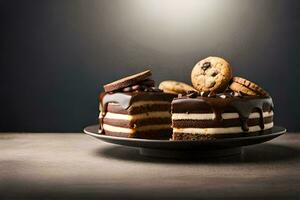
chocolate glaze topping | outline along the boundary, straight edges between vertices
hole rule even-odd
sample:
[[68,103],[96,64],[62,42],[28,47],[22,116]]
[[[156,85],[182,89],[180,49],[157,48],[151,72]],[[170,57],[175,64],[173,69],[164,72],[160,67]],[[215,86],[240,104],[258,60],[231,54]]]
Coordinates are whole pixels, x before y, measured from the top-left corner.
[[221,93],[223,94],[218,94],[213,97],[209,97],[199,96],[192,98],[188,96],[179,98],[175,98],[172,103],[172,113],[184,113],[193,111],[196,112],[203,109],[205,110],[209,109],[210,111],[214,112],[216,116],[214,120],[218,125],[222,120],[222,113],[227,110],[235,110],[239,115],[242,130],[247,131],[249,130],[247,122],[251,113],[255,111],[259,112],[260,116],[260,122],[259,124],[262,130],[264,127],[263,110],[269,110],[269,111],[273,110],[273,103],[271,97],[247,96],[237,96],[234,94]]

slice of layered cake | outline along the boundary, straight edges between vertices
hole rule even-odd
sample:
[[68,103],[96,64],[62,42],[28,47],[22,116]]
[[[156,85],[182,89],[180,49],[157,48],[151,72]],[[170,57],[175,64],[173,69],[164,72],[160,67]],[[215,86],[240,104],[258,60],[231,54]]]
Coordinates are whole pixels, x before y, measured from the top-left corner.
[[222,58],[218,57],[207,57],[196,64],[193,69],[191,75],[191,81],[194,87],[198,91],[193,91],[173,100],[172,105],[172,114],[173,140],[196,140],[216,138],[244,136],[249,136],[249,134],[260,134],[265,132],[273,127],[273,104],[272,99],[266,91],[256,84],[246,79],[239,77],[232,77],[232,70],[229,62]]
[[187,97],[187,96],[174,99],[172,103],[172,121],[173,133],[172,140],[193,140],[217,138],[246,136],[250,134],[256,134],[263,130],[267,130],[273,128],[273,103],[271,97],[243,96],[239,96],[227,94],[221,94],[211,97],[195,96]]
[[100,110],[99,121],[100,125],[99,129],[99,133],[112,136],[154,139],[169,139],[172,134],[170,109],[171,107],[171,102],[175,95],[165,93],[158,89],[154,88],[154,81],[150,79],[151,73],[149,70],[141,73],[128,77],[119,80],[104,86],[105,92],[100,94]]

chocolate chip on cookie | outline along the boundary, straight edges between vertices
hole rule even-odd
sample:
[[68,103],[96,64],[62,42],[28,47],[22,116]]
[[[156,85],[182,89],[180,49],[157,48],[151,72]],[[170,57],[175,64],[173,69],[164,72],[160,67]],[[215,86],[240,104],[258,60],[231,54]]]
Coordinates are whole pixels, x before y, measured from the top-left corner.
[[239,77],[234,77],[232,78],[232,82],[229,87],[233,91],[248,95],[255,96],[269,96],[269,94],[263,89],[255,83],[243,78]]
[[210,63],[211,62],[207,62],[203,63],[204,64],[200,67],[204,70],[205,70],[211,66]]
[[[150,78],[152,74],[150,70],[146,70],[146,71],[136,74],[126,77],[108,84],[104,85],[104,88],[105,92],[111,92],[125,88],[129,87],[127,86],[137,85],[138,83],[149,79],[150,81],[148,82],[154,81],[150,79],[148,78]],[[151,86],[155,84],[149,84]]]
[[196,89],[189,85],[185,83],[176,81],[168,80],[160,83],[159,88],[160,89],[167,93],[180,94],[186,94],[190,91],[196,91]]
[[197,91],[188,91],[186,95],[187,97],[192,98],[197,98],[195,97],[199,96],[199,92]]
[[201,92],[204,91],[211,91],[216,93],[224,91],[227,87],[232,76],[231,68],[229,63],[225,60],[223,58],[215,57],[208,57],[198,62],[194,67],[192,71],[191,76],[192,83],[194,87],[195,88]]

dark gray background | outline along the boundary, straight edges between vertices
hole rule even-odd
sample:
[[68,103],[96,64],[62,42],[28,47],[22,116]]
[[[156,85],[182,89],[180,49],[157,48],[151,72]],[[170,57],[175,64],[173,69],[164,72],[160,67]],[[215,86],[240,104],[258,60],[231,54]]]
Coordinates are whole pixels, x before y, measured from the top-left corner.
[[258,83],[271,93],[275,103],[276,124],[287,127],[291,131],[300,130],[298,123],[299,106],[300,42],[300,3],[296,0],[241,0],[155,0],[151,1],[129,0],[83,1],[52,0],[21,1],[1,0],[0,5],[0,56],[0,75],[1,110],[0,131],[42,131],[46,132],[57,131],[62,132],[81,131],[84,126],[97,122],[98,113],[97,96],[102,89],[103,84],[127,75],[149,68],[153,70],[154,77],[157,83],[168,78],[190,83],[190,73],[193,66],[197,61],[210,55],[222,56],[231,62],[234,74],[245,77]]

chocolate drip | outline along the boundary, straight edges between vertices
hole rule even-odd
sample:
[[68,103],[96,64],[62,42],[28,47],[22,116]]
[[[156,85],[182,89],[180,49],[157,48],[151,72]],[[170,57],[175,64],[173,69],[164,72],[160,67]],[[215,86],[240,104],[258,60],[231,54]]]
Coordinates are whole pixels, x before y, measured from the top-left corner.
[[115,93],[111,94],[105,94],[101,100],[102,107],[104,110],[102,111],[106,112],[108,103],[115,103],[119,104],[122,108],[127,109],[131,104],[131,100],[133,96],[125,93]]
[[212,109],[216,117],[215,116],[214,120],[220,122],[223,120],[222,116],[223,110],[221,109],[217,109],[212,107]]
[[119,104],[122,108],[127,109],[131,104],[132,95],[128,95],[125,93],[103,93],[105,92],[101,93],[99,97],[100,105],[101,117],[102,115],[100,122],[100,132],[102,135],[103,131],[103,121],[105,116],[107,112],[107,109],[108,103],[115,103]]
[[264,129],[263,109],[264,104],[268,104],[271,107],[273,107],[273,103],[271,98],[265,98],[263,99],[253,99],[246,101],[235,101],[231,102],[231,106],[232,106],[236,109],[239,114],[241,122],[241,126],[244,131],[249,131],[248,125],[247,124],[247,120],[248,120],[250,115],[253,110],[257,109],[259,113],[260,117],[260,123],[259,125],[261,129]]
[[247,124],[248,118],[246,118],[242,116],[240,116],[241,126],[242,130],[247,132],[248,130],[249,132],[248,122]]
[[260,128],[263,130],[265,126],[264,125],[263,111],[262,109],[259,110],[260,120]]

